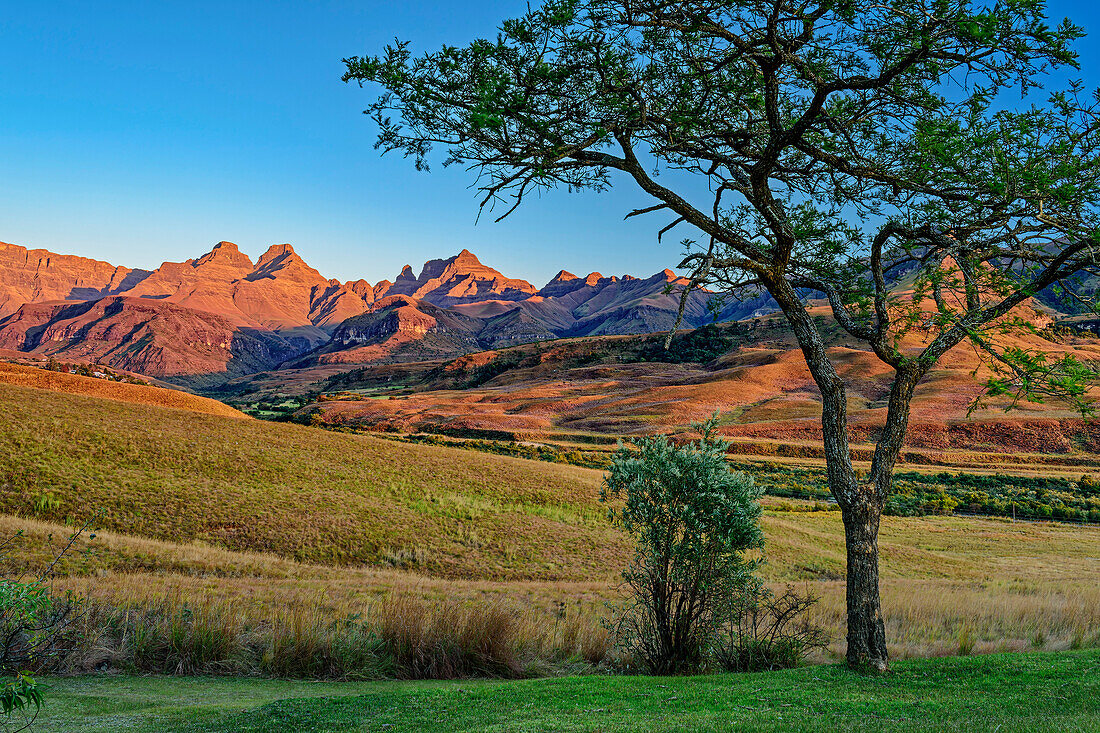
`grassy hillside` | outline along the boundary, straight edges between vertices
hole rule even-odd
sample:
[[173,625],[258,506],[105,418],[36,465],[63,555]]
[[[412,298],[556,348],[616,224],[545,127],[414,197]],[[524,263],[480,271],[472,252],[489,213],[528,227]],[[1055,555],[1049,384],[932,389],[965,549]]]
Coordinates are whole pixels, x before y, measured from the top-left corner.
[[[371,603],[393,591],[470,603],[508,601],[553,618],[565,604],[594,620],[617,595],[614,581],[629,555],[628,540],[607,525],[598,499],[599,471],[436,446],[406,444],[294,425],[228,418],[0,384],[0,515],[0,536],[22,531],[26,537],[7,554],[6,567],[19,569],[45,561],[77,523],[102,508],[97,538],[84,537],[60,567],[63,586],[110,603],[199,603],[228,600],[238,612],[262,619],[283,612],[328,619],[371,612]],[[949,517],[886,517],[881,536],[884,606],[889,641],[898,655],[952,654],[965,645],[980,651],[1100,644],[1100,529]],[[843,619],[844,532],[837,512],[809,511],[810,503],[771,500],[763,518],[768,560],[762,571],[771,582],[796,582],[823,597],[816,615],[840,642]]]
[[[437,446],[396,443],[365,436],[334,433],[296,425],[227,418],[0,384],[0,512],[76,524],[102,510],[101,527],[126,534],[183,543],[199,541],[233,550],[269,553],[306,562],[392,566],[445,577],[565,580],[603,580],[616,575],[628,556],[627,540],[607,525],[598,498],[601,472]],[[895,519],[884,524],[882,546],[885,577],[974,577],[973,552],[982,551],[984,568],[1032,550],[1020,537],[1040,532],[1047,552],[1071,566],[1088,546],[1056,529],[990,522],[961,556],[931,543],[937,526],[954,535],[957,520]],[[765,518],[773,578],[794,580],[839,578],[843,570],[842,526],[834,512],[781,514]]]
[[626,545],[607,525],[597,501],[599,472],[507,458],[489,460],[477,453],[438,447],[400,445],[368,437],[333,434],[301,426],[230,418],[0,384],[0,512],[77,523],[102,510],[102,527],[139,536],[186,542],[200,540],[232,549],[269,552],[304,561],[388,564],[451,576],[576,578],[589,576],[622,560]]
[[123,383],[9,363],[0,362],[0,384],[36,388],[73,395],[80,395],[137,404],[180,409],[223,417],[244,418],[244,414],[235,409],[215,400],[176,390],[153,386]]
[[298,730],[353,731],[395,730],[438,731],[839,731],[908,731],[1100,731],[1100,651],[1070,653],[1009,655],[896,662],[893,673],[879,677],[857,675],[835,666],[746,675],[677,678],[585,677],[514,682],[387,683],[297,683],[273,680],[185,679],[110,677],[51,679],[40,731],[275,731]]

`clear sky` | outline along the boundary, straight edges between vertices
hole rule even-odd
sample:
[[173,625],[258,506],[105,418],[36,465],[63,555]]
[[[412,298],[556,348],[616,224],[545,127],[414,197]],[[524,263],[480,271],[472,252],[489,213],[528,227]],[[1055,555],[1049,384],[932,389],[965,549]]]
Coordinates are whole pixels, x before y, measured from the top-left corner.
[[[6,2],[0,15],[0,240],[146,268],[203,254],[218,240],[232,240],[255,259],[269,244],[288,242],[325,275],[342,279],[392,279],[404,264],[448,256],[466,247],[506,274],[542,285],[558,270],[647,275],[674,264],[679,253],[676,237],[655,243],[656,218],[621,219],[629,209],[649,203],[627,184],[608,194],[554,192],[529,201],[503,223],[475,222],[477,207],[469,173],[435,166],[430,174],[416,173],[408,161],[373,151],[374,128],[361,112],[371,93],[341,82],[342,57],[376,52],[395,37],[412,40],[419,51],[493,35],[500,20],[523,13],[524,0],[357,2],[192,2]],[[1100,84],[1100,11],[1060,0],[1048,6],[1058,19],[1067,14],[1096,35],[1080,44],[1086,83]]]

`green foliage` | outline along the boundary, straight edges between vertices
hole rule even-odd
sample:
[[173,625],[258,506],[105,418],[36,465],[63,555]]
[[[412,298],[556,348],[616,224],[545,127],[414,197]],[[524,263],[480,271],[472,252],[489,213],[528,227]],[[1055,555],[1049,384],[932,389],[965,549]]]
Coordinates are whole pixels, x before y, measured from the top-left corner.
[[645,344],[636,358],[640,361],[650,362],[685,363],[708,363],[721,356],[734,347],[738,340],[730,329],[721,328],[714,324],[707,324],[690,332],[674,334],[668,348],[664,347],[664,339],[652,339]]
[[[27,672],[20,672],[0,688],[0,710],[7,720],[6,731],[25,730],[32,725],[42,707],[43,701],[43,695],[40,686]],[[17,714],[22,717],[12,718]]]
[[1093,416],[1095,399],[1089,395],[1089,389],[1100,380],[1100,369],[1096,365],[1084,363],[1071,354],[1054,358],[1042,352],[1018,347],[1010,347],[998,351],[991,348],[985,350],[994,356],[987,361],[994,374],[985,383],[985,394],[978,397],[971,403],[969,413],[983,406],[985,397],[1007,396],[1011,398],[1005,410],[1015,409],[1021,401],[1041,403],[1048,397],[1055,397],[1071,403],[1083,416]]
[[809,612],[819,599],[809,593],[802,594],[789,586],[778,596],[760,580],[752,579],[745,583],[733,601],[732,607],[714,651],[714,658],[720,668],[726,671],[748,672],[794,668],[800,665],[811,652],[826,650],[829,640],[828,632],[810,621]]
[[745,550],[763,547],[763,536],[758,524],[760,491],[746,475],[730,471],[725,459],[726,443],[715,436],[716,420],[703,424],[701,440],[676,446],[663,436],[638,440],[636,452],[623,447],[615,454],[601,498],[608,503],[610,520],[631,535],[636,542],[634,561],[622,574],[630,599],[615,618],[614,627],[622,644],[647,671],[660,675],[698,670],[733,599],[748,580],[755,564],[744,557]]
[[[5,718],[6,730],[24,730],[32,725],[43,703],[42,692],[28,670],[51,671],[70,648],[73,622],[82,614],[82,602],[70,593],[61,595],[54,592],[50,584],[52,570],[71,549],[75,541],[86,530],[87,524],[72,536],[69,541],[39,575],[0,578],[0,674],[12,676],[0,690],[0,708]],[[21,531],[0,544],[0,553],[7,551],[22,537]]]
[[[1100,522],[1100,497],[1090,476],[1086,476],[1076,482],[1065,478],[1020,476],[1004,474],[973,474],[943,471],[936,473],[902,471],[894,474],[891,494],[884,508],[884,514],[903,516],[962,513],[1030,519],[1060,519],[1069,521],[1095,523]],[[751,474],[769,495],[805,499],[828,499],[830,494],[826,476],[821,469],[805,468],[762,462],[736,463],[737,469]]]

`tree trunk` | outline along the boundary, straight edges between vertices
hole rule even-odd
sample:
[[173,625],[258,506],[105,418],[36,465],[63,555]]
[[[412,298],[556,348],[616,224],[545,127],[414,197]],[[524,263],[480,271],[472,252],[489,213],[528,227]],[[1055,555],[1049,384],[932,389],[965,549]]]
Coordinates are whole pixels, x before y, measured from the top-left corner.
[[877,541],[882,508],[889,493],[893,467],[906,433],[910,400],[920,373],[908,363],[900,370],[892,388],[885,429],[873,459],[871,482],[860,482],[852,464],[848,434],[846,387],[828,356],[823,339],[793,289],[785,282],[770,283],[769,290],[783,309],[794,331],[811,373],[822,395],[822,428],[829,487],[840,507],[844,525],[847,557],[846,586],[848,638],[847,662],[852,668],[888,670],[888,656],[880,603]]
[[881,511],[872,500],[850,508],[842,512],[845,531],[847,561],[846,586],[847,618],[847,662],[850,667],[886,671],[888,667],[888,655],[880,603],[877,541]]

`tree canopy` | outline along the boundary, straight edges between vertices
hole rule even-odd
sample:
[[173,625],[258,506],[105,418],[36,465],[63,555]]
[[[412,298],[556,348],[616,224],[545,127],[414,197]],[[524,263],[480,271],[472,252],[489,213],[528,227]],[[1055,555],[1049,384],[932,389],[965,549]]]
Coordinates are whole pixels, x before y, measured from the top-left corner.
[[[658,236],[682,226],[690,287],[711,286],[732,294],[767,291],[787,317],[823,397],[822,423],[831,489],[844,511],[849,548],[849,661],[886,667],[877,589],[877,527],[906,430],[914,388],[943,354],[966,340],[987,357],[989,392],[1019,399],[1066,398],[1087,413],[1093,366],[1020,347],[1003,335],[1033,328],[1016,308],[1053,287],[1095,309],[1095,301],[1067,283],[1100,273],[1100,98],[1075,81],[1052,93],[1041,88],[1053,71],[1072,72],[1078,64],[1073,44],[1084,31],[1068,21],[1049,25],[1042,0],[1000,0],[990,5],[963,0],[552,0],[521,18],[504,22],[496,38],[416,56],[402,40],[378,56],[346,58],[345,81],[377,82],[384,90],[366,110],[378,124],[380,148],[408,156],[422,169],[438,147],[446,165],[463,165],[477,173],[482,208],[507,216],[532,192],[549,186],[600,190],[630,180],[654,202],[626,215],[665,214]],[[845,388],[807,304],[813,297],[827,302],[836,323],[894,370],[886,421],[866,479],[853,470],[848,443]]]

